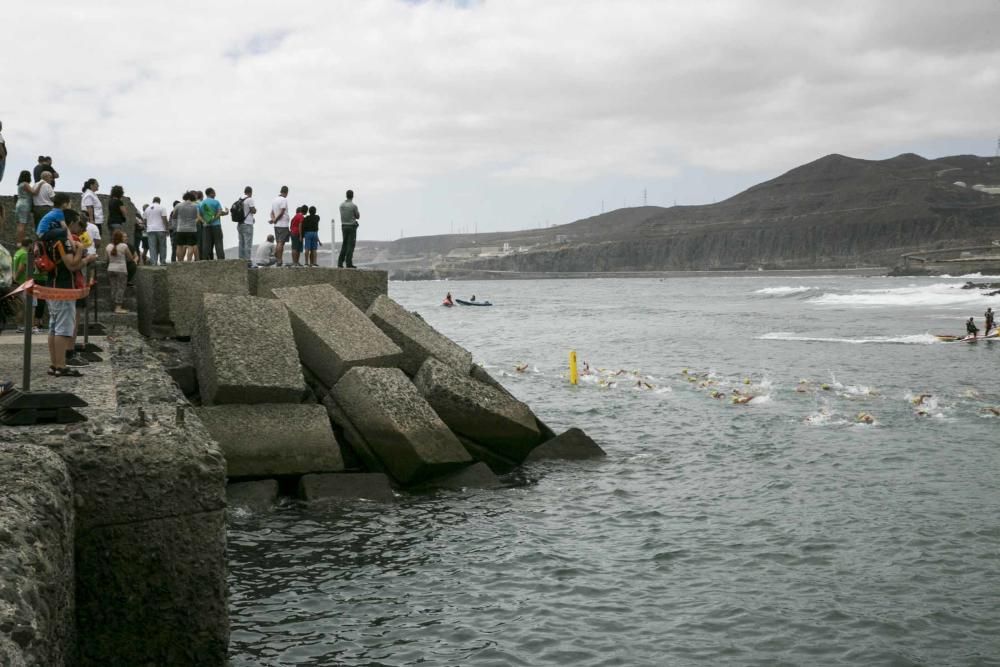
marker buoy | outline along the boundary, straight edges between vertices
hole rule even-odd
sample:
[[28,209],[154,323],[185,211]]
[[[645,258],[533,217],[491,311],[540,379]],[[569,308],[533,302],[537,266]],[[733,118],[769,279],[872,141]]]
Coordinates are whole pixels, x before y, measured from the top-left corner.
[[570,383],[573,385],[577,385],[578,381],[577,358],[575,350],[571,350],[569,353],[569,365]]

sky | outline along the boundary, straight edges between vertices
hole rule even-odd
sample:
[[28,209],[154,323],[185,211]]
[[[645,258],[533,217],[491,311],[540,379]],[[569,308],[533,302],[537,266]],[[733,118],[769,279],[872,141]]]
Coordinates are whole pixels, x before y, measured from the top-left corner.
[[[48,0],[43,28],[27,20],[8,24],[4,38],[4,62],[0,69],[0,118],[10,154],[0,192],[13,195],[18,170],[34,166],[38,154],[53,155],[61,189],[79,190],[86,178],[97,177],[103,192],[120,183],[139,206],[157,194],[169,204],[187,189],[215,188],[226,206],[251,184],[260,209],[267,209],[281,185],[289,185],[291,205],[314,204],[323,219],[322,240],[330,240],[330,220],[350,187],[361,212],[360,240],[385,240],[438,233],[511,230],[561,224],[625,206],[712,203],[830,152],[876,160],[911,151],[929,157],[964,153],[995,155],[1000,134],[1000,0],[823,0],[501,0],[436,2],[310,0],[88,1]],[[234,226],[226,222],[227,245],[236,245]],[[258,242],[268,231],[266,222],[254,230]]]

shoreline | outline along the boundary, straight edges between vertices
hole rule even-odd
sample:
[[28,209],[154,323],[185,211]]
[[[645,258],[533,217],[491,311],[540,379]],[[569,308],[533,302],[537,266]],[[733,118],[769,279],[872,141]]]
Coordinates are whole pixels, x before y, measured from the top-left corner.
[[[865,277],[886,277],[891,269],[887,267],[865,267],[848,269],[779,269],[757,270],[679,270],[645,271],[573,272],[544,272],[468,271],[459,276],[426,277],[424,271],[412,271],[421,276],[409,278],[404,275],[390,277],[390,282],[415,282],[419,281],[438,282],[489,280],[536,280],[559,279],[610,279],[673,278],[719,276],[728,276],[737,277],[778,275],[783,276],[855,275]],[[468,275],[474,273],[478,275]]]

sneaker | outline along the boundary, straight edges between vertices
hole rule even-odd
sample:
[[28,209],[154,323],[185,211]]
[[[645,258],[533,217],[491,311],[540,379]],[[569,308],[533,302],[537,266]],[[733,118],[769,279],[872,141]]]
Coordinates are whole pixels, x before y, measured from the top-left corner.
[[66,359],[66,365],[72,367],[80,367],[89,366],[89,362],[77,357],[72,357]]
[[[33,327],[32,329],[32,333],[35,334],[40,334],[47,333],[47,331],[39,327]],[[23,327],[22,329],[22,334],[23,332]]]
[[25,330],[24,326],[17,326],[16,329],[16,333],[22,334],[26,331]]

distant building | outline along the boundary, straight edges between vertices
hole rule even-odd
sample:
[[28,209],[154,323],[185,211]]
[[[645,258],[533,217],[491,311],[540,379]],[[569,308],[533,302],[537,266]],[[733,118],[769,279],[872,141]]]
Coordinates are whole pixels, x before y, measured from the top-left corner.
[[565,234],[557,234],[555,237],[555,243],[560,244],[564,244],[569,242],[569,236]]

